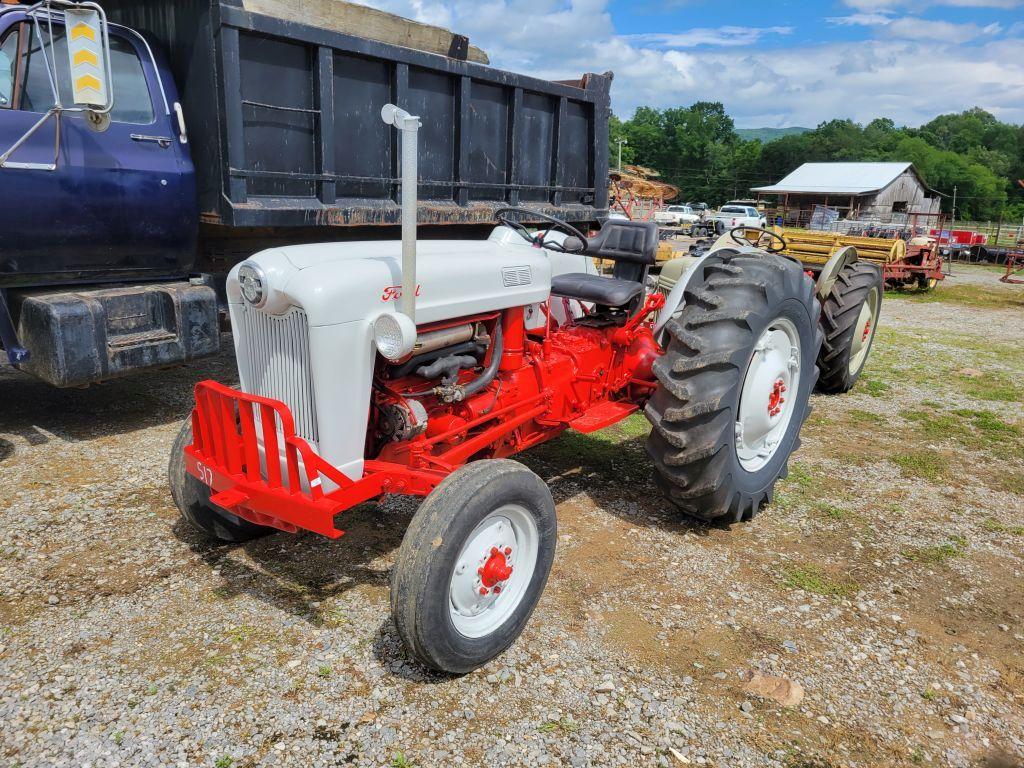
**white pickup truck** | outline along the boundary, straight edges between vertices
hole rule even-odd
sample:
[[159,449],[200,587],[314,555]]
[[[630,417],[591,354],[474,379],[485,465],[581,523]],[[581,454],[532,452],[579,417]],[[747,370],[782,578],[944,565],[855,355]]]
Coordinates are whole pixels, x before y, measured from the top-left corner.
[[680,227],[684,225],[692,224],[700,220],[699,214],[687,205],[670,205],[665,209],[654,212],[653,220],[660,226],[669,226]]
[[762,228],[766,227],[766,218],[755,208],[751,206],[731,205],[723,205],[713,216],[714,221],[721,221],[728,230],[737,227]]

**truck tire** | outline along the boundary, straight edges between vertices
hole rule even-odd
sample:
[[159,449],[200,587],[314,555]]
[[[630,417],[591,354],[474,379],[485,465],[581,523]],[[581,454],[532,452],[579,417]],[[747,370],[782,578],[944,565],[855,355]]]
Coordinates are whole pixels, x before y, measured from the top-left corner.
[[816,360],[821,341],[818,321],[820,310],[812,283],[797,263],[776,255],[723,249],[711,254],[697,269],[686,290],[683,310],[667,324],[667,350],[653,366],[659,385],[644,410],[653,427],[646,448],[654,463],[656,481],[669,499],[688,515],[707,522],[726,523],[748,520],[771,501],[776,480],[787,475],[788,456],[799,447],[799,432],[809,412],[809,397],[817,378]]
[[859,261],[847,265],[840,271],[834,284],[822,307],[821,324],[824,337],[818,360],[820,375],[817,388],[823,393],[836,394],[847,392],[853,387],[864,368],[870,353],[879,317],[883,294],[883,273],[876,265]]
[[546,483],[520,463],[504,459],[475,461],[451,474],[424,500],[404,536],[391,577],[391,605],[394,621],[410,657],[428,668],[460,675],[475,670],[508,649],[522,632],[545,587],[554,557],[557,533],[554,503]]
[[185,470],[184,448],[193,442],[191,419],[186,419],[173,444],[169,460],[168,475],[172,497],[183,518],[207,536],[228,543],[240,543],[275,532],[274,528],[254,524],[210,503],[211,489]]

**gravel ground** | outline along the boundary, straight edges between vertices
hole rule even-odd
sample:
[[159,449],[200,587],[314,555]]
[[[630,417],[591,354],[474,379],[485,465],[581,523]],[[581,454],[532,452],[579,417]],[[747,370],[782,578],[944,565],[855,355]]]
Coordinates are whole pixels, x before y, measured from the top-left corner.
[[[349,534],[337,541],[283,533],[240,547],[212,546],[179,521],[164,482],[167,454],[197,379],[234,377],[231,357],[82,390],[56,391],[12,371],[0,372],[0,396],[7,405],[0,426],[0,755],[9,766],[504,766],[774,766],[792,768],[885,765],[1024,766],[1024,404],[1024,314],[1019,309],[918,301],[914,297],[888,299],[871,368],[855,391],[841,398],[817,398],[802,448],[772,507],[749,524],[728,529],[700,527],[683,520],[656,494],[642,449],[644,426],[637,418],[594,436],[568,435],[523,457],[552,486],[560,519],[559,553],[547,592],[523,637],[488,668],[458,679],[427,674],[405,660],[388,615],[387,573],[415,504],[402,499],[360,507],[341,520]],[[746,691],[752,673],[779,676],[803,688],[803,700],[791,707]]]

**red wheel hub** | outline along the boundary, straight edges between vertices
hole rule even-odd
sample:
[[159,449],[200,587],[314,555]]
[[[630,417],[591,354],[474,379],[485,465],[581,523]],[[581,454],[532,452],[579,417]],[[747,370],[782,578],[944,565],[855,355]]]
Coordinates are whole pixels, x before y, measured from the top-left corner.
[[781,406],[786,400],[782,395],[788,390],[781,378],[775,382],[772,390],[769,395],[768,406],[768,411],[770,416],[777,416],[781,411]]
[[862,335],[862,342],[866,341],[870,334],[872,325],[870,317],[866,323]]
[[513,567],[507,563],[506,555],[511,554],[511,549],[507,548],[503,551],[492,546],[489,558],[479,570],[482,584],[481,593],[485,595],[487,590],[494,588],[496,592],[500,590],[500,586],[495,586],[505,581],[512,575]]

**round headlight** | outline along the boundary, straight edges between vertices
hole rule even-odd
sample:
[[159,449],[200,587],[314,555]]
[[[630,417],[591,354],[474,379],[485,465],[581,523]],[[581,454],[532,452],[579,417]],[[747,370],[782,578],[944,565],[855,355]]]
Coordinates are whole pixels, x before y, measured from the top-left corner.
[[239,268],[237,276],[240,290],[245,300],[255,307],[260,308],[267,302],[268,288],[266,275],[259,266],[248,262],[242,264]]
[[413,350],[417,336],[417,331],[414,322],[407,315],[399,313],[383,313],[375,319],[373,326],[375,343],[381,355],[390,360],[395,361],[400,360],[406,356]]

